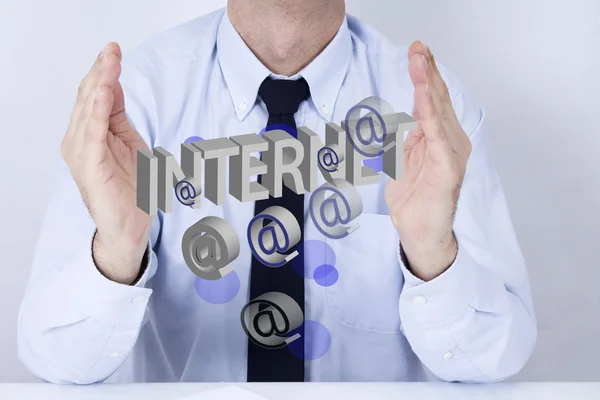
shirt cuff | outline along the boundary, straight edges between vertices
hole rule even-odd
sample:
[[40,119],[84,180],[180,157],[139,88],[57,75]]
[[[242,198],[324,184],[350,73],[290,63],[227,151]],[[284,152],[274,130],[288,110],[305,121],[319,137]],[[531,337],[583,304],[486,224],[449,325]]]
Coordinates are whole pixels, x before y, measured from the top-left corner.
[[400,308],[406,310],[422,325],[437,324],[464,316],[470,304],[476,295],[476,286],[477,277],[481,272],[481,268],[459,242],[457,237],[457,256],[449,268],[440,275],[430,281],[426,282],[415,276],[408,268],[399,250],[398,258],[405,282],[400,298]]
[[[144,321],[146,307],[152,290],[144,287],[156,268],[156,256],[149,250],[148,264],[145,270],[138,280],[135,285],[127,285],[115,282],[105,277],[97,268],[93,260],[90,242],[88,247],[77,254],[71,262],[59,271],[59,286],[56,293],[60,293],[63,298],[77,300],[67,308],[72,311],[65,313],[60,313],[59,321],[53,320],[55,325],[62,326],[77,322],[92,316],[103,316],[108,319],[110,324],[122,324],[139,323]],[[148,249],[153,247],[149,240]],[[89,238],[94,238],[92,233]]]

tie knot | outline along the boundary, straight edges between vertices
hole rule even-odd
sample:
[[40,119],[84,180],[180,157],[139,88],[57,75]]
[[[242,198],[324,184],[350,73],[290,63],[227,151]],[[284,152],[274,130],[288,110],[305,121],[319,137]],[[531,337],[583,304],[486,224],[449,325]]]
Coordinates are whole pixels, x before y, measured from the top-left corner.
[[268,78],[262,82],[258,92],[265,104],[270,115],[276,114],[279,115],[296,114],[301,103],[309,97],[309,87],[305,79],[301,78],[297,80],[280,80]]

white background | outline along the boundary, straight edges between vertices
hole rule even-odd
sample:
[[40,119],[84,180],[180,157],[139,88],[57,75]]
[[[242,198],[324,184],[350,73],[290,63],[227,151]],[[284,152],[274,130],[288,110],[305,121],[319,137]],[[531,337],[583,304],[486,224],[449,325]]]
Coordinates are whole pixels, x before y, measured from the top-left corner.
[[[348,0],[348,11],[372,24],[396,42],[406,44],[418,38],[428,43],[441,62],[454,71],[486,107],[494,158],[504,186],[514,222],[530,272],[539,327],[538,345],[531,360],[517,380],[600,381],[600,211],[600,0]],[[225,5],[225,0],[109,0],[97,1],[59,0],[0,0],[0,262],[0,382],[34,380],[16,358],[16,318],[30,266],[32,253],[63,136],[79,82],[105,43],[117,40],[126,52],[158,32]]]

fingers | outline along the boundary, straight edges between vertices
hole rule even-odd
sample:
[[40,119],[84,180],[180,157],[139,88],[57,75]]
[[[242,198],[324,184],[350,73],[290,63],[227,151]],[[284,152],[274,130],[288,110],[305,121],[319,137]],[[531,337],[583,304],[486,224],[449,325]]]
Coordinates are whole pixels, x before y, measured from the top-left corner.
[[120,83],[117,81],[116,85],[113,88],[114,103],[109,122],[109,130],[114,134],[118,136],[123,133],[132,131],[133,128],[126,114],[124,96],[123,89]]
[[425,48],[423,44],[417,41],[413,43],[409,49],[409,73],[415,89],[415,104],[413,116],[418,122],[418,131],[426,136],[430,140],[443,140],[444,138],[441,119],[438,114],[438,107],[440,107],[440,101],[434,101],[433,95],[436,95],[431,83],[430,68],[427,59],[424,54]]
[[432,86],[435,88],[443,102],[444,102],[446,106],[452,106],[450,97],[448,89],[443,79],[439,70],[433,54],[428,46],[424,45],[425,51],[425,56],[429,70],[429,75],[432,81]]
[[61,145],[61,156],[67,163],[76,182],[81,172],[82,161],[88,161],[96,155],[101,154],[100,150],[106,145],[110,115],[114,100],[112,90],[107,86],[101,86],[88,95],[88,101],[91,105],[91,110],[90,115],[86,124],[79,127],[77,132],[73,136],[69,137],[65,136]]
[[437,113],[432,97],[431,86],[426,83],[421,83],[415,87],[415,117],[418,121],[418,130],[422,132],[429,141],[444,141],[446,138],[445,130],[441,119]]
[[416,40],[409,49],[409,71],[413,85],[417,85],[421,83],[426,83],[430,85],[433,100],[437,111],[441,118],[452,120],[456,118],[448,89],[436,64],[435,59],[431,51],[427,46]]
[[78,92],[78,99],[87,99],[91,92],[96,89],[97,86],[96,81],[102,69],[103,62],[105,62],[109,55],[114,55],[120,62],[122,59],[122,53],[120,47],[117,43],[108,43],[99,54],[93,65],[86,76],[81,83]]
[[[96,102],[98,93],[102,92],[104,101],[100,103],[114,105],[114,96],[104,94],[105,90],[112,92],[117,85],[121,70],[121,60],[122,56],[120,48],[116,43],[109,43],[98,56],[90,70],[79,86],[77,101],[72,114],[70,125],[61,145],[61,154],[66,161],[69,155],[79,153],[84,143],[89,140],[98,142],[106,140],[101,135],[107,136],[108,128],[98,132],[95,127],[107,125],[111,114],[106,115],[104,109],[95,109],[99,106]],[[94,127],[88,129],[88,123],[93,115],[94,121]],[[97,123],[99,118],[106,118],[105,123],[101,124]],[[88,132],[93,132],[92,136],[88,138]]]
[[81,82],[78,89],[77,100],[71,118],[71,126],[76,126],[86,105],[87,104],[91,93],[104,83],[98,81],[102,78],[103,72],[107,64],[109,69],[115,67],[111,65],[111,60],[118,60],[119,65],[122,59],[122,53],[120,47],[117,43],[109,43],[100,53],[88,73]]
[[[438,68],[432,53],[428,47],[419,41],[415,41],[411,46],[408,53],[409,57],[409,71],[411,79],[415,88],[415,105],[414,118],[419,120],[436,118],[440,120],[434,124],[442,132],[448,131],[451,132],[458,122],[447,87]],[[442,139],[445,135],[435,134],[432,136],[426,130],[424,135],[438,139]],[[428,88],[427,92],[423,89],[419,91],[420,85]],[[432,126],[431,121],[423,125]]]
[[412,82],[415,87],[422,83],[428,83],[428,70],[427,61],[425,57],[425,52],[424,47],[421,42],[417,41],[410,46],[408,54],[409,64],[409,72]]
[[78,121],[75,124],[75,128],[73,131],[73,142],[80,143],[89,139],[85,137],[86,126],[92,114],[95,100],[95,94],[99,87],[108,87],[112,92],[114,87],[118,84],[118,79],[121,72],[121,67],[120,60],[113,54],[108,54],[102,64],[102,68],[96,81],[96,85],[86,99],[84,104],[80,108]]
[[[90,90],[91,93],[101,86],[107,86],[112,90],[116,87],[121,71],[121,65],[120,60],[115,54],[108,54],[102,62],[101,69],[93,83],[93,89]],[[89,93],[80,111],[79,122],[84,124],[91,112],[91,105],[93,105],[93,97]]]
[[93,99],[92,110],[86,126],[86,130],[85,135],[88,143],[93,144],[106,143],[109,126],[109,121],[114,101],[114,97],[112,89],[109,86],[103,85],[97,88],[93,93]]
[[421,140],[423,138],[423,134],[422,130],[414,130],[409,132],[406,139],[404,143],[404,151],[407,152],[411,152],[415,147]]
[[[421,54],[414,54],[411,58],[409,69],[412,81],[415,88],[421,85],[426,85],[430,92],[434,110],[437,115],[444,121],[447,117],[447,110],[439,93],[435,85],[432,84],[432,79],[430,78],[429,71],[430,67],[425,57]],[[419,113],[419,108],[415,106],[415,111],[418,116]],[[414,115],[415,120],[419,118]]]
[[[420,79],[421,78],[427,79],[427,82],[434,87],[444,101],[450,102],[450,96],[446,84],[442,77],[432,52],[425,44],[419,41],[414,41],[409,49],[409,60],[413,61],[409,67],[414,84],[416,78],[412,76],[416,73]],[[422,73],[419,73],[420,68],[418,68],[422,63],[426,64],[426,69],[425,71],[426,77],[422,77]]]

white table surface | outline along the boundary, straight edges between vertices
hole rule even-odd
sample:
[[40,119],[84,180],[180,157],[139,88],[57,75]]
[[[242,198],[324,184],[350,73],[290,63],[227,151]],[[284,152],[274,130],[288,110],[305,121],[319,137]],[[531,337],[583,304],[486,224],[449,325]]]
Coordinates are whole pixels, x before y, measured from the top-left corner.
[[128,384],[124,385],[108,384],[101,384],[82,386],[69,386],[35,383],[33,384],[0,384],[0,399],[53,400],[57,399],[74,400],[123,399],[158,400],[175,400],[224,386],[234,385],[272,400],[328,399],[333,400],[373,399],[422,400],[462,400],[479,399],[538,400],[600,400],[600,383],[507,383],[487,385],[476,385],[429,383],[314,383],[292,384],[244,384],[178,383]]

